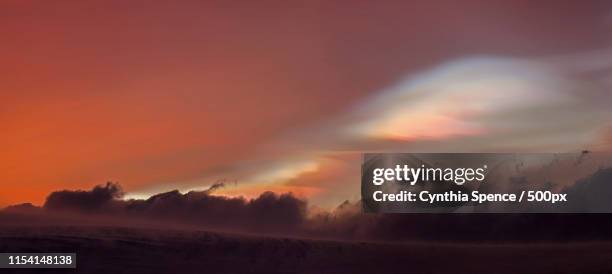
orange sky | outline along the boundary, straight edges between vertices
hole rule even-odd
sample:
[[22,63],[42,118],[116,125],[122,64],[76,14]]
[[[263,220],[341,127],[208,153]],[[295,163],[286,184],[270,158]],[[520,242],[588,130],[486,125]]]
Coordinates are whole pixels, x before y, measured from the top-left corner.
[[[0,166],[0,206],[28,201],[40,204],[50,191],[67,188],[87,188],[108,180],[119,181],[128,192],[163,190],[195,181],[203,187],[213,182],[197,180],[216,174],[241,174],[243,164],[274,156],[284,157],[288,150],[268,151],[265,147],[294,132],[322,124],[349,111],[405,76],[453,58],[478,54],[496,54],[530,56],[551,55],[602,48],[611,45],[609,4],[541,6],[517,2],[513,4],[488,1],[471,4],[458,13],[455,5],[415,3],[376,5],[372,2],[332,3],[327,1],[313,2],[307,5],[279,1],[256,4],[250,1],[228,4],[196,1],[174,2],[70,1],[59,3],[44,1],[5,1],[0,6]],[[359,165],[358,156],[325,156],[319,159],[331,165],[297,172],[307,177],[286,179],[283,184],[250,186],[227,190],[228,195],[267,189],[291,190],[310,196],[328,192],[339,200],[353,192],[322,181],[335,181],[339,175],[333,171],[339,166],[352,170]],[[293,160],[318,149],[312,148],[285,157]],[[309,140],[301,140],[291,145],[309,147]],[[349,150],[357,154],[361,147],[352,145]],[[300,186],[300,180],[319,183]]]

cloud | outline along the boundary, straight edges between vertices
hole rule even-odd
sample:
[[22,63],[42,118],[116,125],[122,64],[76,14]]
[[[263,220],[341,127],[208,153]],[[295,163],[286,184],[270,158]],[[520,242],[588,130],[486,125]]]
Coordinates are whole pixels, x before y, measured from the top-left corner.
[[[612,62],[608,62],[606,68],[598,67],[596,71],[571,67],[559,62],[554,63],[545,59],[525,59],[510,57],[481,56],[460,59],[440,65],[430,70],[411,76],[388,89],[348,115],[348,123],[340,128],[344,136],[359,139],[371,149],[380,149],[380,144],[387,140],[387,150],[407,148],[422,151],[470,151],[529,150],[558,152],[579,149],[596,141],[598,132],[612,123],[609,109],[599,103],[603,98],[592,98],[583,94],[601,94],[607,85],[601,71],[612,66]],[[583,79],[588,76],[590,85],[586,85]],[[582,59],[593,59],[590,55]],[[612,98],[608,95],[608,103]]]
[[330,170],[325,164],[341,157],[346,161],[345,168],[334,168],[336,181],[326,186],[320,182],[309,182],[320,190],[308,197],[316,203],[329,204],[329,193],[347,195],[334,197],[336,202],[355,196],[335,189],[352,187],[357,194],[358,189],[354,184],[359,177],[350,164],[359,165],[361,153],[370,151],[451,152],[568,152],[586,149],[598,151],[608,147],[605,132],[612,125],[610,105],[612,98],[607,90],[612,87],[610,71],[612,67],[612,51],[599,51],[551,57],[474,56],[456,59],[410,75],[349,109],[316,125],[290,131],[267,143],[261,145],[245,160],[231,165],[223,172],[210,174],[197,180],[185,182],[186,189],[204,185],[219,178],[232,178],[241,182],[241,186],[234,190],[221,190],[236,193],[249,184],[270,185],[283,185],[298,181],[305,187],[312,175],[311,170],[321,171]]
[[211,195],[216,190],[221,188],[224,184],[216,184],[204,191],[193,191],[183,194],[176,190],[154,195],[145,200],[123,200],[119,199],[122,195],[121,187],[117,184],[109,183],[95,187],[88,191],[79,190],[75,191],[65,190],[51,193],[48,197],[43,209],[51,215],[65,212],[87,214],[96,213],[108,217],[122,219],[149,220],[157,220],[163,222],[202,225],[208,227],[217,227],[229,229],[241,229],[247,227],[252,232],[279,232],[297,229],[305,220],[307,203],[295,197],[290,193],[277,195],[271,192],[265,192],[253,199],[235,198]]
[[[612,211],[612,200],[610,200],[610,196],[612,193],[612,168],[607,168],[603,169],[600,169],[590,176],[579,181],[575,184],[564,189],[563,192],[568,194],[568,201],[566,204],[567,210],[578,212],[593,213],[604,213]],[[597,210],[591,212],[587,210]]]
[[3,211],[8,213],[27,214],[31,214],[40,213],[41,209],[41,208],[30,203],[21,203],[23,204],[12,205],[7,207],[3,209]]
[[[612,220],[606,214],[363,214],[360,202],[345,201],[331,211],[309,206],[306,200],[299,199],[290,194],[277,194],[266,191],[254,199],[234,198],[213,195],[206,191],[194,191],[183,194],[178,191],[173,191],[157,194],[145,200],[119,200],[121,191],[118,185],[109,183],[95,187],[88,191],[73,191],[65,190],[51,193],[44,207],[40,208],[27,204],[9,207],[0,212],[0,220],[11,220],[10,216],[27,215],[35,221],[53,222],[54,217],[61,217],[67,212],[76,213],[76,220],[98,220],[128,226],[140,221],[163,226],[182,224],[225,231],[364,241],[426,241],[531,241],[610,240],[612,236],[606,232],[612,229]],[[602,203],[610,206],[608,199],[612,192],[608,184],[612,179],[612,168],[605,168],[597,171],[567,188],[569,199],[575,201],[569,206],[578,208],[586,203]],[[86,197],[95,197],[95,202],[85,203]]]
[[217,182],[211,186],[206,190],[203,192],[207,194],[211,194],[213,193],[217,190],[222,188],[225,187],[225,183],[219,182]]
[[[347,205],[331,211],[319,211],[314,219],[308,219],[307,202],[292,195],[263,194],[250,199],[215,196],[211,193],[223,193],[231,190],[238,194],[245,185],[264,185],[259,191],[271,185],[317,187],[316,197],[308,196],[310,203],[321,204],[317,198],[334,192],[333,202],[358,197],[360,153],[372,151],[451,152],[549,151],[553,152],[597,150],[603,138],[609,145],[610,135],[605,134],[612,122],[609,107],[610,95],[607,91],[612,85],[609,73],[612,63],[608,51],[551,58],[522,58],[498,56],[481,56],[457,59],[411,75],[348,110],[313,126],[287,132],[275,140],[262,144],[245,159],[210,172],[198,180],[180,183],[181,190],[198,188],[204,191],[178,192],[144,191],[148,199],[119,200],[120,191],[109,185],[97,187],[90,191],[62,191],[51,194],[44,207],[49,210],[69,209],[80,212],[105,212],[116,215],[180,221],[205,225],[240,227],[252,226],[254,230],[276,229],[307,234],[373,238],[413,237],[434,238],[441,225],[452,227],[468,220],[477,225],[500,224],[490,233],[479,228],[458,228],[455,236],[443,234],[438,237],[475,237],[480,234],[494,237],[493,233],[509,233],[507,237],[521,237],[510,230],[516,222],[534,223],[530,217],[495,216],[458,218],[454,217],[370,216],[350,212]],[[241,182],[237,188],[213,186],[206,190],[207,185],[220,177]],[[554,217],[541,217],[555,224],[564,223]],[[584,216],[567,219],[568,224],[580,219]],[[322,178],[313,173],[330,172]],[[346,164],[328,165],[339,160]],[[604,227],[608,224],[597,221]]]
[[98,211],[103,209],[107,206],[123,196],[123,194],[120,185],[109,182],[105,185],[101,185],[95,186],[91,191],[72,191],[66,190],[54,192],[48,196],[44,205],[44,209],[59,210],[74,210],[83,212]]

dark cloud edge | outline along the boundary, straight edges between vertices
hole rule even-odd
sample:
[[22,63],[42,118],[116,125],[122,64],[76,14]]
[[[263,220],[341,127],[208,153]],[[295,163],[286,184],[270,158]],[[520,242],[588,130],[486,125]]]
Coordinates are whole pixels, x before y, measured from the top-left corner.
[[[183,194],[176,190],[155,195],[145,200],[133,199],[124,201],[120,184],[110,183],[99,185],[89,190],[64,190],[51,193],[42,208],[28,203],[6,207],[0,213],[0,220],[10,221],[20,215],[21,220],[39,219],[38,224],[42,225],[55,217],[70,215],[76,218],[101,218],[111,223],[129,225],[137,220],[163,225],[180,224],[226,231],[332,239],[369,241],[506,241],[510,242],[551,241],[587,241],[612,240],[612,214],[406,214],[362,214],[360,202],[346,201],[333,210],[328,211],[309,209],[307,201],[296,197],[290,193],[280,194],[265,192],[255,198],[215,196],[214,191],[223,185],[216,185],[205,191],[193,191]],[[570,206],[581,208],[591,203],[601,203],[612,208],[612,203],[607,199],[612,193],[612,167],[598,171],[564,190],[574,197],[576,202]]]

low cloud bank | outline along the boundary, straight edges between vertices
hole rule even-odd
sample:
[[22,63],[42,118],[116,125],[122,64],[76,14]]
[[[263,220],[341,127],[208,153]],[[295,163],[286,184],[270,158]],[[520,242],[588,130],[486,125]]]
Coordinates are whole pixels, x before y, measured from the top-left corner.
[[[209,190],[184,193],[173,191],[155,195],[145,200],[121,200],[123,193],[119,184],[107,183],[87,191],[79,190],[75,191],[65,190],[51,193],[43,207],[24,204],[7,207],[2,211],[6,214],[25,214],[33,217],[42,216],[47,217],[69,213],[79,216],[102,216],[116,218],[126,225],[125,220],[145,220],[162,224],[184,224],[246,232],[350,240],[410,241],[416,240],[459,241],[539,241],[612,240],[612,219],[609,214],[362,214],[360,203],[345,202],[332,211],[316,210],[308,207],[307,201],[299,199],[291,194],[276,194],[268,191],[253,199],[218,196],[214,195],[214,190],[222,186],[216,185]],[[600,170],[565,190],[573,196],[576,203],[593,202],[609,203],[607,199],[598,198],[611,195],[612,167]],[[595,187],[595,191],[586,191]]]
[[66,190],[54,192],[49,195],[42,209],[47,214],[59,213],[96,214],[114,217],[126,217],[134,219],[155,220],[162,222],[180,223],[206,226],[249,230],[255,232],[287,232],[298,229],[305,219],[308,204],[290,194],[277,194],[270,192],[263,193],[257,198],[248,200],[241,197],[228,197],[211,195],[214,191],[222,186],[217,184],[204,191],[193,191],[183,194],[176,190],[155,195],[145,200],[121,200],[123,193],[119,185],[110,182],[105,185],[99,185],[88,191],[72,191]]

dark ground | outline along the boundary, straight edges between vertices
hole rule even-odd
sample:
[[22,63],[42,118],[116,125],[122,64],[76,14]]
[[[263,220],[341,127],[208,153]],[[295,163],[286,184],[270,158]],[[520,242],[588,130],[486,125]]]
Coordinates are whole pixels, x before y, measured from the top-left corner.
[[532,244],[467,244],[411,243],[397,244],[327,241],[217,233],[200,231],[89,226],[0,226],[0,252],[77,252],[77,269],[0,269],[0,273],[243,273],[491,273],[612,273],[612,242],[600,243]]

